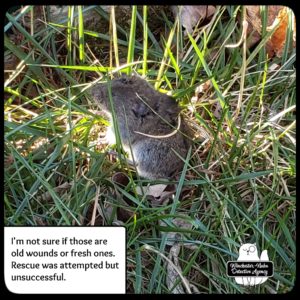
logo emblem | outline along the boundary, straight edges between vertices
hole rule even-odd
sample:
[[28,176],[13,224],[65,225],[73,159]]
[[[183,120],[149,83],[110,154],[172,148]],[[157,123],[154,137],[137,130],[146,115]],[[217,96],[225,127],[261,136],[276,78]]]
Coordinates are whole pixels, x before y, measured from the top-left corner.
[[269,261],[267,250],[263,250],[259,258],[257,247],[256,248],[256,244],[251,244],[247,243],[242,245],[239,250],[239,256],[237,261],[231,261],[227,262],[227,276],[235,278],[236,283],[247,286],[253,286],[261,284],[267,281],[268,277],[273,277],[273,262]]

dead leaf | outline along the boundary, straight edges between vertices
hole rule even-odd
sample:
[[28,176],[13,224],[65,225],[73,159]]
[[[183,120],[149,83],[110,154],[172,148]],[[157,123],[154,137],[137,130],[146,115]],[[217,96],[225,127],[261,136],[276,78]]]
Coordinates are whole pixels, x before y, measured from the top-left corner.
[[[90,205],[87,211],[84,221],[84,225],[90,225],[94,224],[94,226],[101,226],[106,225],[106,221],[111,219],[112,217],[114,207],[113,206],[110,202],[104,202],[102,206],[99,203],[100,200],[98,200],[96,206],[96,213],[94,217],[94,212],[95,202],[90,204]],[[115,212],[113,220],[113,224],[118,221],[117,219],[117,215]]]
[[211,264],[212,270],[215,275],[220,276],[220,268],[219,266],[215,261],[211,260]]
[[276,70],[279,70],[280,68],[280,66],[278,64],[274,63],[273,64],[269,66],[268,71],[272,72]]
[[4,164],[5,168],[6,168],[13,164],[14,160],[14,156],[11,154],[7,155],[5,155]]
[[162,193],[165,189],[167,185],[165,184],[155,184],[157,185],[152,185],[144,187],[137,186],[137,192],[139,195],[143,195],[143,194],[152,196],[156,198],[161,196]]
[[210,19],[211,17],[215,12],[215,7],[210,5],[185,5],[183,6],[171,6],[171,9],[175,17],[176,17],[179,12],[179,15],[180,21],[182,25],[186,29],[188,33],[192,33],[193,31],[193,27],[194,27],[199,23],[207,19]]
[[45,226],[49,225],[46,221],[46,217],[45,219],[39,216],[33,216],[34,220],[38,226]]
[[[54,192],[60,195],[64,193],[66,190],[70,189],[73,185],[73,181],[69,182],[66,182],[58,186],[53,189]],[[48,192],[46,192],[41,195],[42,196],[37,197],[37,200],[43,202],[48,202],[52,201],[52,197],[50,193]]]
[[214,115],[218,120],[221,119],[222,109],[222,108],[219,102],[216,102],[213,109],[213,113]]
[[150,202],[151,200],[152,207],[156,207],[162,205],[166,205],[172,195],[175,193],[176,189],[174,185],[158,184],[154,185],[149,185],[140,187],[138,186],[136,190],[137,190],[137,194],[141,195],[145,195]]
[[[289,8],[284,6],[268,5],[268,10],[267,31],[271,31],[275,25],[279,23],[278,27],[272,35],[266,45],[266,49],[269,57],[273,57],[275,55],[280,58],[284,49],[286,37],[286,33],[288,26],[288,14]],[[252,37],[248,42],[248,47],[251,47],[261,39],[262,24],[260,10],[260,6],[246,6],[247,20],[249,24],[247,32],[247,35]],[[295,16],[293,19],[293,47],[295,47]]]
[[[175,246],[171,248],[169,255],[169,257],[167,257],[159,251],[154,248],[154,247],[147,244],[146,244],[142,247],[146,250],[155,252],[167,261],[167,267],[169,270],[167,277],[169,282],[168,286],[171,291],[173,288],[173,284],[176,279],[174,279],[176,275],[175,272],[176,272],[178,276],[181,280],[182,285],[185,287],[187,293],[190,294],[192,293],[189,282],[182,274],[182,270],[178,262],[178,255],[180,250],[180,246],[178,245],[173,245]],[[173,291],[175,293],[183,293],[183,289],[181,288],[180,287],[180,283],[176,286],[180,288],[177,289],[175,287]]]
[[[286,35],[288,26],[288,14],[287,7],[285,7],[281,10],[280,10],[274,22],[276,21],[280,24],[278,28],[276,29],[269,42],[269,45],[270,51],[274,51],[277,57],[281,57],[284,49],[286,39]],[[268,52],[268,48],[267,46],[267,50]]]
[[113,183],[114,183],[123,188],[127,186],[129,184],[130,180],[129,178],[125,173],[121,172],[119,172],[115,173],[112,177],[112,179]]
[[200,99],[205,97],[212,86],[211,80],[206,80],[208,81],[204,82],[198,86],[196,87],[194,96],[191,98],[190,103],[188,107],[188,109],[192,112],[196,111],[195,105],[202,100]]
[[[174,244],[170,250],[168,257],[169,259],[172,263],[168,262],[167,265],[167,273],[166,280],[168,288],[171,292],[173,294],[184,294],[182,283],[180,282],[174,287],[175,284],[179,276],[178,273],[178,269],[182,274],[182,270],[180,266],[178,261],[178,257],[180,250],[180,245],[178,244]],[[175,269],[176,266],[177,270]]]
[[[183,234],[187,235],[185,234],[187,233],[176,232],[176,229],[174,229],[174,232],[162,232],[162,235],[167,235],[167,245],[175,245],[173,244],[183,239],[184,238]],[[189,230],[193,227],[192,226],[191,222],[190,222],[185,219],[187,215],[183,214],[181,215],[185,218],[175,218],[172,220],[172,224],[173,222],[175,228],[177,227],[181,229],[185,229]],[[167,226],[161,219],[159,222],[159,225],[163,227]]]

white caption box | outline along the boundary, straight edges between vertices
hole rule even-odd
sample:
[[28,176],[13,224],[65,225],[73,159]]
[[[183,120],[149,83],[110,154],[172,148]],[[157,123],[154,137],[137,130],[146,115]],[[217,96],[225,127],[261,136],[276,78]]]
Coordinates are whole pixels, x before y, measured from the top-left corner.
[[21,294],[34,293],[126,293],[126,231],[124,227],[5,227],[4,233],[5,237],[5,282],[7,287],[11,292]]

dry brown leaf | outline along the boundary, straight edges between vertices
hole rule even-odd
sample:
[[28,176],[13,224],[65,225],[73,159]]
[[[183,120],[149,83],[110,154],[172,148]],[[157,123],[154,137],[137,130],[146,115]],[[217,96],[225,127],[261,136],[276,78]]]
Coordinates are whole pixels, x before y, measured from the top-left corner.
[[[288,24],[288,14],[287,7],[285,7],[281,10],[280,10],[276,18],[280,25],[279,26],[271,37],[270,41],[268,42],[270,50],[270,51],[274,51],[277,57],[281,57],[284,49]],[[267,50],[268,52],[268,48],[267,46]]]
[[187,32],[192,33],[193,31],[193,27],[195,27],[200,21],[200,23],[204,20],[209,19],[213,15],[215,11],[215,7],[210,5],[186,5],[182,6],[171,6],[171,9],[175,17],[179,12],[179,16],[182,26],[186,28]]
[[121,172],[119,172],[115,173],[112,177],[112,182],[116,184],[120,187],[123,188],[127,186],[129,184],[130,180],[129,178],[125,173]]
[[[174,288],[174,285],[179,276],[177,270],[178,270],[182,273],[182,270],[179,264],[178,257],[180,250],[180,245],[178,244],[174,244],[170,250],[168,258],[173,263],[168,262],[167,265],[167,273],[166,280],[168,288],[171,292],[173,294],[184,294],[182,283],[180,281]],[[174,265],[178,269],[176,270],[174,267]]]
[[[272,6],[268,6],[268,10],[267,31],[272,30],[277,23],[280,23],[278,27],[272,35],[266,45],[266,49],[269,57],[273,57],[275,54],[277,57],[281,57],[284,49],[286,37],[286,33],[288,25],[288,12],[289,8],[284,6],[278,6],[274,5]],[[249,24],[247,32],[248,36],[251,36],[251,40],[248,41],[248,46],[250,47],[256,43],[261,39],[261,34],[262,26],[260,10],[259,6],[246,6],[247,18]],[[293,46],[295,47],[295,19],[294,17],[293,32],[293,38],[294,42]]]
[[[252,5],[250,6],[246,6],[247,16],[247,21],[251,23],[256,31],[261,34],[261,28],[262,24],[261,21],[260,6]],[[284,8],[284,6],[278,6],[274,5],[272,6],[268,6],[268,14],[267,27],[271,26],[273,23],[280,10]]]

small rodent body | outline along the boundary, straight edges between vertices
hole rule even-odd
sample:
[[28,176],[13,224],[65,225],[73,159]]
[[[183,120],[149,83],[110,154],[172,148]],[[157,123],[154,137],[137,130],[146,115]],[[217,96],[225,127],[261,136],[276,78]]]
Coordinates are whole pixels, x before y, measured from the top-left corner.
[[[183,119],[181,121],[179,130],[174,134],[168,135],[176,130],[178,124],[180,109],[174,99],[153,89],[153,88],[147,81],[136,75],[128,76],[124,76],[115,79],[110,82],[113,103],[118,125],[123,148],[130,154],[130,145],[132,150],[133,159],[136,164],[138,173],[142,177],[149,179],[153,179],[172,178],[174,174],[182,169],[184,162],[174,153],[177,152],[184,160],[189,147],[189,139],[183,134],[188,134],[188,129]],[[98,84],[92,88],[91,93],[97,104],[111,117],[111,105],[108,92],[108,83],[103,84]],[[141,133],[153,136],[167,136],[162,138],[157,138],[141,135]],[[111,128],[107,131],[114,135],[114,128]]]

